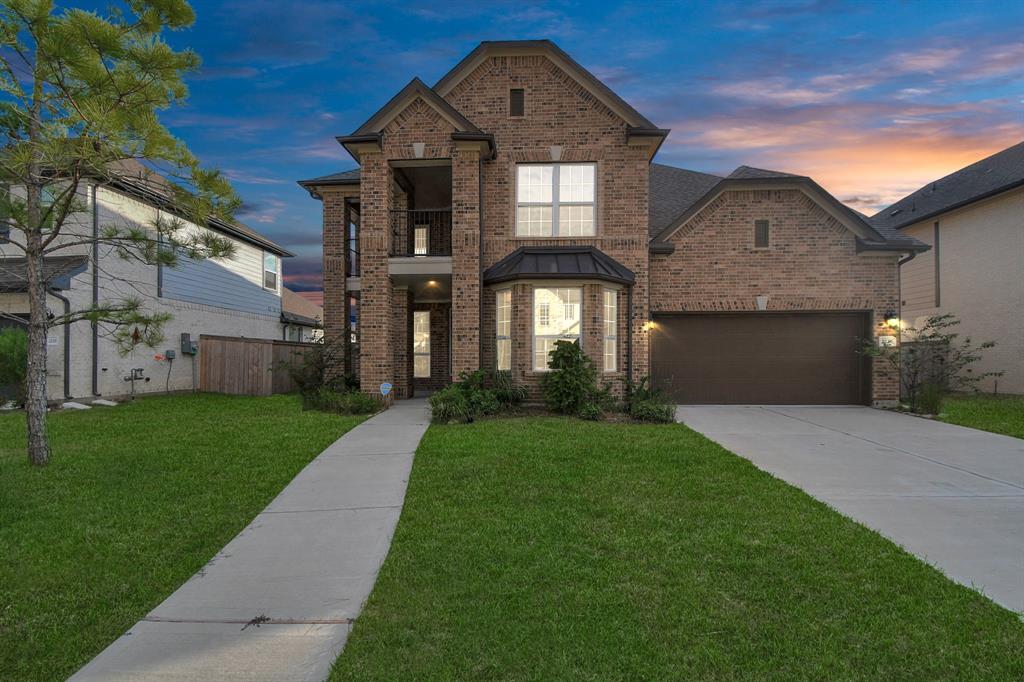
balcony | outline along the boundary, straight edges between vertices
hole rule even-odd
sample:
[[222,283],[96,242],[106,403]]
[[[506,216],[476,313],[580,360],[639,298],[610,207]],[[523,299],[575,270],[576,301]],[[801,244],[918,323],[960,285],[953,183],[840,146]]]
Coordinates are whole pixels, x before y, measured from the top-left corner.
[[450,257],[452,245],[451,235],[452,221],[451,209],[431,209],[429,210],[395,210],[390,212],[390,231],[391,235],[390,256],[394,258],[417,258]]

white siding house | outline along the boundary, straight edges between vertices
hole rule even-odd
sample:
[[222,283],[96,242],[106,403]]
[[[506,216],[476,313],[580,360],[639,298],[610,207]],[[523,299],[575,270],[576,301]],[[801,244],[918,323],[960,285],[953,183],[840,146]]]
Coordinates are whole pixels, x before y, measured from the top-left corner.
[[[122,396],[132,391],[132,370],[143,378],[134,382],[134,390],[139,393],[186,390],[198,388],[198,356],[184,352],[183,333],[196,344],[201,334],[274,339],[282,338],[281,258],[292,254],[243,225],[216,225],[214,231],[236,244],[234,257],[197,262],[186,259],[176,268],[160,267],[121,258],[110,246],[72,246],[58,253],[67,260],[67,278],[55,281],[57,291],[48,297],[48,304],[54,316],[64,313],[66,297],[70,310],[88,309],[95,300],[100,305],[132,297],[142,300],[148,313],[168,312],[173,318],[164,325],[164,341],[154,349],[140,344],[124,355],[110,337],[111,327],[79,321],[67,327],[52,327],[48,335],[48,393],[51,400]],[[151,227],[162,210],[146,199],[145,192],[134,192],[130,183],[124,186],[88,185],[80,191],[88,210],[73,216],[64,227],[67,242],[107,225]],[[0,287],[0,313],[6,327],[16,323],[11,316],[28,315],[28,296],[10,285],[11,276],[6,278],[7,287]],[[0,283],[15,269],[21,251],[0,243]],[[186,230],[211,229],[186,222]],[[166,350],[174,351],[175,359],[167,360]]]

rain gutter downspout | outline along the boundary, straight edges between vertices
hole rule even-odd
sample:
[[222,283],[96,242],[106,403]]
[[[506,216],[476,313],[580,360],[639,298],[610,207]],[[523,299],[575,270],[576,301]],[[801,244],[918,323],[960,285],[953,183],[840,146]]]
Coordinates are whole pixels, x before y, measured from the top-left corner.
[[[99,260],[99,211],[97,199],[97,189],[98,185],[94,183],[92,187],[92,298],[92,307],[94,311],[98,308],[99,294],[98,288],[99,282],[98,264]],[[99,396],[98,384],[99,342],[98,322],[94,320],[91,324],[92,337],[91,341],[92,347],[91,387],[93,396]]]

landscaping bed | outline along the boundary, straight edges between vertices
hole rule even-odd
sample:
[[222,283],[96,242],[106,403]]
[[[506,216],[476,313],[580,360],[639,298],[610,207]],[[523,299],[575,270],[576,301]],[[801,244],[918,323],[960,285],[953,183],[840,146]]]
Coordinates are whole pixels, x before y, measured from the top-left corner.
[[897,546],[683,426],[602,423],[563,418],[528,418],[431,427],[418,450],[402,516],[378,582],[334,669],[332,680],[461,679],[1021,679],[1024,675],[1024,626],[1018,617],[970,589],[959,586]]
[[30,468],[24,451],[25,425],[22,413],[0,414],[0,592],[0,680],[63,680],[102,650],[197,571],[254,518],[293,477],[324,448],[363,419],[302,410],[297,396],[254,398],[201,394],[169,397],[149,397],[114,407],[51,414],[49,421],[54,454],[49,467]]

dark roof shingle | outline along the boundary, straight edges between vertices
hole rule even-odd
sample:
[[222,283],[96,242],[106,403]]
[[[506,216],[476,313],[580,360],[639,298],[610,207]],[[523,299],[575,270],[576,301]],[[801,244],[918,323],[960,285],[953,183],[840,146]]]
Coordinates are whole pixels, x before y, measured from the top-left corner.
[[770,178],[801,177],[793,174],[777,171],[747,166],[743,165],[738,167],[726,177],[733,179]]
[[661,164],[651,163],[649,178],[649,235],[654,237],[722,180],[719,176],[677,168]]
[[926,185],[871,217],[870,222],[876,229],[892,231],[1015,187],[1024,185],[1024,142],[1015,145]]

